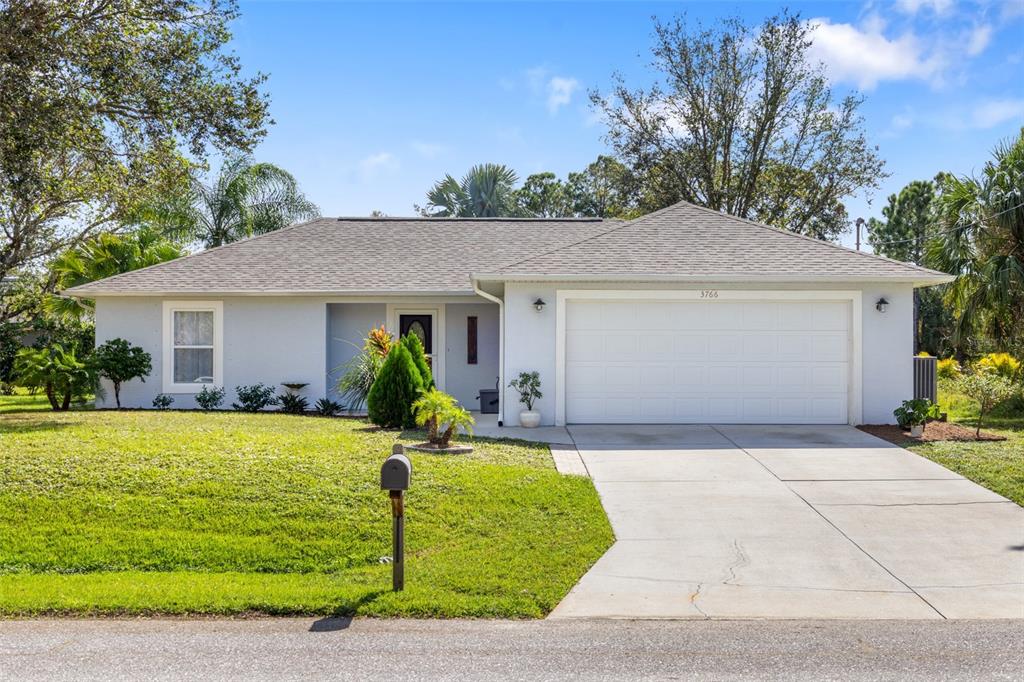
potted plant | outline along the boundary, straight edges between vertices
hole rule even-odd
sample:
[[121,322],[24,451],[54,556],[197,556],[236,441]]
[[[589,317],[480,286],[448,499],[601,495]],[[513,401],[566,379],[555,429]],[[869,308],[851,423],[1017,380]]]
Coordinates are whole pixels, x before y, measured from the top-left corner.
[[539,426],[541,418],[540,412],[533,409],[535,402],[544,396],[539,389],[541,384],[538,372],[522,372],[508,385],[520,394],[520,402],[524,404],[527,409],[520,411],[519,420],[521,427],[532,428]]
[[922,437],[926,422],[931,418],[937,418],[939,413],[938,406],[927,399],[904,400],[901,406],[894,410],[894,414],[900,427],[910,430],[911,437]]

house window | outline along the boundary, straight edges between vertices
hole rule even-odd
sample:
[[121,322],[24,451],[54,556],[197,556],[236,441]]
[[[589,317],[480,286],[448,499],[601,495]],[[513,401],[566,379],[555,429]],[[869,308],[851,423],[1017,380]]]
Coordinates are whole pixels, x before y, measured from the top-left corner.
[[173,377],[174,383],[190,384],[194,383],[213,384],[214,332],[214,312],[209,310],[184,311],[176,309],[173,313]]
[[222,385],[222,307],[220,302],[165,302],[164,307],[164,386],[163,391],[167,393],[197,393],[206,385]]
[[478,363],[478,318],[475,316],[467,316],[467,363],[474,365]]

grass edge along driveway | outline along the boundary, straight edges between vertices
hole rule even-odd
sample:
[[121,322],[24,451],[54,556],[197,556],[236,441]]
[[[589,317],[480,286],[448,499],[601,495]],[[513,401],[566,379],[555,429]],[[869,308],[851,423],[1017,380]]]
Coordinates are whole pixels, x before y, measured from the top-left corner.
[[546,445],[478,439],[470,456],[411,453],[415,478],[407,499],[406,592],[390,592],[390,567],[381,559],[390,554],[390,510],[386,494],[379,490],[379,468],[394,442],[415,442],[416,435],[376,431],[360,421],[267,414],[97,411],[63,413],[28,412],[0,414],[0,616],[46,615],[267,614],[535,618],[547,614],[612,543],[612,532],[590,479],[557,474]]

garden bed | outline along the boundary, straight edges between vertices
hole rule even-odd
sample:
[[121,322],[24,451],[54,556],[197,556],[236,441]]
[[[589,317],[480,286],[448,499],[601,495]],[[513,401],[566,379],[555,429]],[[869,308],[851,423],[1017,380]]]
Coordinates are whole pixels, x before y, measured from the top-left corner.
[[948,422],[932,421],[927,424],[922,435],[918,437],[911,436],[909,431],[895,425],[863,425],[858,428],[877,437],[899,445],[910,443],[937,442],[953,441],[962,442],[985,441],[997,442],[1007,440],[1005,436],[983,431],[978,437],[974,428]]

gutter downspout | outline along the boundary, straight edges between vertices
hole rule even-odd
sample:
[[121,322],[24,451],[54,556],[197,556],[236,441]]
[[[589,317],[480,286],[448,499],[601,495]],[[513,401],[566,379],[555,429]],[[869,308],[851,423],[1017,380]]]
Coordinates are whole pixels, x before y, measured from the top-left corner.
[[472,280],[473,288],[476,294],[485,299],[497,304],[499,308],[499,393],[498,398],[499,402],[498,419],[498,426],[503,427],[504,403],[504,395],[505,391],[504,380],[505,352],[504,313],[504,305],[503,300],[480,289],[477,280]]

